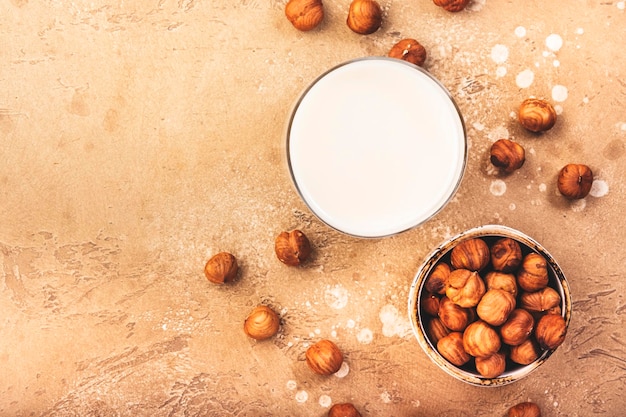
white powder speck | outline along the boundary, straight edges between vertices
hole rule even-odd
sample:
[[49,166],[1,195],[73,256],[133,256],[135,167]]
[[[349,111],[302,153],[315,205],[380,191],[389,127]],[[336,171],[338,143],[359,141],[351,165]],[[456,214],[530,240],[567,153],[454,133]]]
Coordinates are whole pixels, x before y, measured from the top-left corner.
[[466,10],[474,12],[482,10],[486,3],[486,0],[472,0],[474,1],[470,2],[466,8]]
[[348,302],[348,291],[342,286],[338,284],[332,287],[326,289],[324,297],[327,304],[332,308],[337,309],[341,309],[345,307]]
[[306,402],[308,399],[308,394],[306,391],[302,390],[296,393],[295,398],[297,402],[302,403]]
[[331,335],[334,339],[335,338],[337,337],[337,333],[336,330],[332,330],[334,331],[331,331]]
[[553,66],[556,68],[560,66],[560,61],[558,60],[554,60],[553,62]]
[[554,407],[558,407],[559,404],[558,401],[554,401],[553,404]]
[[582,28],[577,28],[576,30],[576,34],[581,35],[584,33],[584,29]]
[[387,391],[383,391],[385,392],[381,393],[380,397],[383,403],[390,403],[392,400],[391,396]]
[[527,88],[533,83],[534,79],[534,74],[531,70],[527,69],[519,73],[516,77],[516,83],[518,87],[523,88]]
[[626,131],[626,122],[622,123],[621,122],[621,127],[619,128],[623,131]]
[[411,405],[416,408],[420,407],[421,403],[419,400],[413,400],[412,402],[411,400]]
[[554,85],[552,89],[552,99],[558,102],[562,102],[566,100],[568,96],[568,88],[562,85]]
[[506,67],[500,66],[496,69],[496,76],[499,78],[503,77],[506,75],[507,71]]
[[498,179],[491,181],[490,188],[490,192],[495,196],[502,196],[506,191],[506,183],[502,180]]
[[309,335],[310,338],[316,337],[315,336],[314,332],[310,332]]
[[552,53],[548,51],[544,51],[543,53],[542,51],[542,56],[545,58],[547,58],[552,55]]
[[563,40],[560,35],[556,34],[550,34],[546,39],[546,45],[551,51],[555,52],[560,50],[563,45]]
[[586,95],[585,97],[583,97],[582,101],[584,104],[588,104],[590,100],[589,99]]
[[287,389],[291,390],[295,390],[297,387],[297,382],[294,380],[288,380],[286,384]]
[[357,339],[360,343],[365,344],[370,344],[373,340],[373,333],[370,329],[366,328],[362,328],[357,335]]
[[545,192],[547,188],[547,187],[545,183],[540,183],[542,184],[539,184],[538,188],[540,192]]
[[492,47],[491,54],[491,58],[495,63],[500,64],[501,64],[507,61],[509,55],[509,51],[507,47],[504,45],[500,44],[496,44],[496,45]]
[[516,204],[514,203],[510,203],[509,206],[509,210],[514,211],[516,208]]
[[484,124],[479,122],[476,122],[472,124],[473,128],[477,130],[477,131],[481,131],[484,130],[485,126]]
[[626,8],[626,2],[624,1],[620,1],[616,3],[617,8],[621,10],[625,10]]
[[500,139],[508,139],[510,134],[509,133],[508,128],[505,126],[501,125],[501,126],[496,127],[489,132],[488,137],[492,143]]
[[349,319],[346,324],[346,327],[351,329],[354,328],[355,328],[356,324],[355,320],[351,319]]
[[594,197],[598,198],[607,195],[609,191],[609,187],[607,183],[603,180],[594,180],[589,194]]
[[332,400],[330,396],[324,394],[320,396],[319,401],[320,406],[326,408],[330,407],[332,403]]
[[563,107],[560,105],[554,105],[555,114],[560,115],[563,113]]
[[521,38],[525,36],[526,34],[526,30],[523,26],[519,26],[515,28],[514,32],[517,37]]
[[579,199],[579,200],[572,201],[570,206],[573,212],[580,212],[584,210],[586,206],[586,200],[584,199]]
[[316,329],[315,328],[314,333],[317,335],[321,334],[321,330],[320,329]]
[[343,378],[349,374],[350,369],[348,363],[344,360],[340,368],[334,375],[335,377],[339,378]]

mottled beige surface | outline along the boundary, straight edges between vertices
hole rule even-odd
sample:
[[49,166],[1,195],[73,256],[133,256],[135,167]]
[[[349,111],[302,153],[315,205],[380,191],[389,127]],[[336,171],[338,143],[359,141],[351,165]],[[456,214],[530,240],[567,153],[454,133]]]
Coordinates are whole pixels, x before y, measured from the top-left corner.
[[[0,154],[0,416],[324,416],[330,402],[352,401],[367,416],[502,416],[511,404],[530,399],[541,405],[545,416],[623,416],[626,373],[624,202],[626,155],[626,18],[623,0],[515,1],[475,0],[466,11],[451,15],[427,1],[383,1],[385,22],[380,31],[367,37],[351,33],[344,23],[349,1],[327,0],[324,25],[308,34],[296,31],[283,16],[284,1],[238,0],[63,1],[3,0],[0,4]],[[454,201],[429,223],[395,237],[360,241],[329,229],[314,217],[294,192],[282,156],[283,133],[290,107],[306,84],[329,67],[351,58],[383,54],[402,37],[416,37],[429,51],[425,67],[449,89],[464,114],[470,147],[467,171]],[[567,341],[536,373],[510,386],[491,389],[467,386],[440,371],[420,349],[410,331],[406,305],[411,278],[430,249],[452,234],[485,223],[506,224],[535,237],[557,258],[570,281],[575,304]],[[568,88],[555,129],[539,137],[523,131],[514,119],[518,104],[530,94],[551,99],[555,84]],[[306,346],[322,337],[332,339],[343,349],[350,372],[341,378],[312,376],[303,360]],[[592,166],[596,180],[595,195],[571,204],[557,193],[554,180],[561,165],[578,161]],[[279,263],[272,252],[275,234],[294,228],[301,228],[315,245],[313,259],[298,270]],[[490,144],[503,136],[525,145],[528,158],[523,168],[509,177],[498,177],[486,159]],[[242,333],[243,318],[258,303],[268,304],[281,313],[282,327],[277,338],[255,343]],[[221,287],[209,284],[201,271],[207,259],[221,249],[235,253],[242,267],[237,283]],[[564,42],[559,51],[549,51],[545,40],[550,34],[558,34]],[[521,89],[515,78],[526,69],[533,71],[533,83]]]

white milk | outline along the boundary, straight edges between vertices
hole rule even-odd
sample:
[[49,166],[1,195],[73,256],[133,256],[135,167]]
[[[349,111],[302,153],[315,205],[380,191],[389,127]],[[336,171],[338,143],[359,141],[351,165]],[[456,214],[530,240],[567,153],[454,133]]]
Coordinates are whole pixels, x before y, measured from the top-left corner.
[[294,110],[287,134],[288,162],[296,188],[307,205],[326,224],[345,233],[362,237],[381,237],[397,233],[418,225],[432,217],[449,201],[459,184],[465,167],[467,151],[463,121],[454,103],[445,89],[424,71],[399,60],[387,58],[369,58],[348,62],[335,68],[318,78],[303,95]]

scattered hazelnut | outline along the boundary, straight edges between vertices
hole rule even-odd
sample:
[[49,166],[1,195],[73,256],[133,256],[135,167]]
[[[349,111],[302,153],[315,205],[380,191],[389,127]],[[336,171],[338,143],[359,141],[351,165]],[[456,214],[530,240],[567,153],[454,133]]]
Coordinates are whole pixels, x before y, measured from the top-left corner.
[[289,0],[285,7],[285,15],[295,28],[302,31],[310,31],[319,25],[322,21],[324,17],[324,12],[323,5],[321,0]]
[[465,350],[463,346],[463,335],[459,332],[452,332],[440,339],[437,343],[437,350],[443,357],[456,366],[462,366],[470,360],[470,356]]
[[449,334],[450,330],[446,327],[440,319],[435,317],[428,321],[427,328],[427,333],[431,341],[432,341],[436,344],[439,340]]
[[527,310],[519,308],[512,311],[507,320],[500,328],[499,330],[502,342],[510,346],[517,346],[529,338],[534,328],[534,318]]
[[426,292],[422,295],[421,304],[423,307],[424,311],[428,314],[432,316],[437,316],[439,309],[440,299],[433,294]]
[[508,273],[513,271],[518,268],[522,260],[522,252],[519,243],[513,239],[504,237],[497,240],[492,246],[490,250],[492,266],[494,270]]
[[540,348],[537,343],[533,338],[528,338],[518,345],[512,346],[510,347],[509,358],[514,362],[521,365],[528,365],[537,359],[541,353]]
[[522,402],[510,408],[508,411],[507,417],[541,417],[541,411],[537,404],[530,402]]
[[230,282],[234,280],[238,271],[238,265],[235,257],[231,254],[227,252],[220,252],[209,259],[205,265],[204,270],[204,274],[208,280],[216,284],[222,284]]
[[508,139],[500,139],[493,143],[490,149],[490,160],[492,164],[507,173],[511,173],[522,167],[525,161],[525,149],[518,143]]
[[400,59],[414,64],[418,66],[422,66],[426,59],[427,54],[425,49],[416,39],[406,38],[396,43],[390,50],[388,54],[389,57]]
[[515,297],[509,292],[499,289],[492,289],[487,291],[481,299],[476,308],[476,310],[478,317],[487,323],[493,326],[500,326],[506,321],[510,313],[515,309],[516,303]]
[[382,10],[378,2],[374,0],[353,0],[350,5],[347,20],[347,25],[353,32],[365,35],[374,33],[379,29],[382,23]]
[[457,269],[467,269],[473,271],[479,271],[486,267],[490,260],[490,251],[486,242],[479,238],[472,238],[463,241],[458,244],[452,249],[451,254],[450,261],[453,267]]
[[329,340],[323,339],[312,345],[306,350],[306,361],[310,369],[314,372],[321,375],[330,375],[335,373],[340,369],[343,362],[343,354],[336,344]]
[[281,232],[277,237],[275,241],[275,252],[279,260],[287,265],[294,266],[298,266],[308,258],[311,252],[310,242],[304,233],[299,230],[295,230],[288,232]]
[[458,12],[462,10],[466,7],[470,0],[433,0],[434,4],[450,12]]
[[443,262],[436,265],[430,273],[426,280],[424,285],[426,290],[430,293],[444,295],[448,279],[451,271],[450,267],[447,263]]
[[255,308],[249,313],[244,322],[244,332],[250,337],[257,340],[264,340],[272,337],[278,332],[280,323],[277,313],[269,307],[264,305],[260,305]]
[[556,112],[552,105],[543,99],[530,98],[523,101],[519,109],[518,118],[521,125],[528,130],[536,133],[546,131],[550,129],[554,126],[557,117]]
[[446,296],[455,303],[464,308],[475,307],[486,292],[485,284],[477,272],[464,269],[456,269],[450,273],[446,290]]
[[445,296],[440,299],[438,316],[442,323],[449,329],[453,331],[462,331],[466,328],[470,321],[470,317],[468,309],[461,307]]
[[350,403],[342,403],[340,404],[335,404],[330,408],[328,413],[328,417],[361,417],[361,415],[354,405]]
[[515,297],[517,296],[518,290],[517,282],[515,276],[511,273],[506,273],[495,271],[491,271],[486,274],[484,279],[487,290],[498,289],[506,291],[510,293]]
[[560,304],[561,300],[560,296],[557,291],[550,287],[546,287],[542,289],[534,292],[525,292],[520,295],[520,306],[525,309],[532,312],[544,312],[556,307]]
[[488,378],[495,378],[501,375],[505,371],[506,367],[506,357],[504,353],[500,352],[497,352],[492,355],[485,357],[477,357],[475,360],[476,369],[483,377]]
[[591,189],[593,181],[593,174],[591,169],[587,165],[581,164],[566,164],[560,171],[558,175],[557,185],[560,193],[567,198],[572,199],[581,199],[587,196]]
[[547,262],[544,257],[537,253],[531,252],[524,257],[520,268],[517,274],[517,279],[519,287],[526,291],[531,292],[537,291],[546,287],[549,281],[548,278]]
[[499,351],[501,347],[501,341],[500,337],[494,328],[482,320],[478,320],[468,325],[463,334],[463,347],[466,352],[474,357],[487,357],[492,355]]
[[554,349],[563,343],[566,335],[566,324],[565,320],[562,316],[554,314],[545,314],[538,320],[535,332],[535,336],[540,346],[545,349]]

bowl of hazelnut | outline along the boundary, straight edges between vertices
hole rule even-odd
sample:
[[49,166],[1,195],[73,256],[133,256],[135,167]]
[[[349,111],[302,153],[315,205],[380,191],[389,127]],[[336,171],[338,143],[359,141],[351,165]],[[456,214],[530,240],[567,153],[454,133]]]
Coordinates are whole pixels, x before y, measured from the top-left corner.
[[538,242],[521,232],[503,225],[484,225],[463,232],[445,241],[429,254],[419,268],[410,288],[409,313],[413,331],[420,345],[432,361],[451,376],[475,386],[500,386],[514,382],[526,376],[544,363],[564,341],[571,316],[571,299],[570,288],[562,270],[549,252]]

